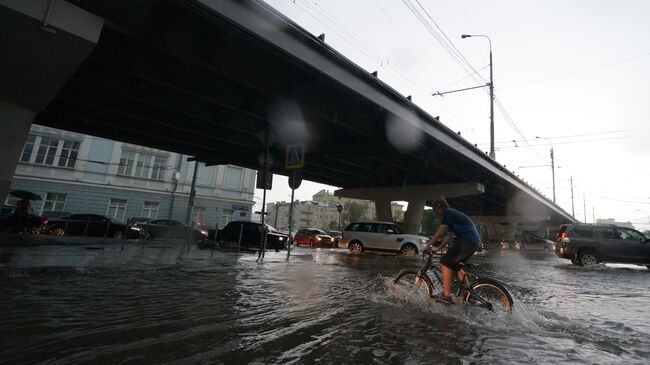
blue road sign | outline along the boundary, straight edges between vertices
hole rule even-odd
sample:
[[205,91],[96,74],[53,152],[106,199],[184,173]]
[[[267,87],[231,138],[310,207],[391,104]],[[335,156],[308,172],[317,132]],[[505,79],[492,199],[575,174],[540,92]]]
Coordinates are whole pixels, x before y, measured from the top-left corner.
[[294,169],[299,169],[304,167],[305,154],[305,148],[304,144],[294,144],[292,145],[288,145],[286,150],[285,159],[285,170]]

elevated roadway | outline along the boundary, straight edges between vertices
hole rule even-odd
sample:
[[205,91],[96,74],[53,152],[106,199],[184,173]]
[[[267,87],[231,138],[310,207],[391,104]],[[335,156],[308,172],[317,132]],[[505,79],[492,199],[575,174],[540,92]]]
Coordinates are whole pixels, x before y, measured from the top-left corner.
[[[3,32],[18,23],[25,32],[15,32],[1,39],[6,45],[26,45],[37,50],[40,57],[74,54],[75,60],[60,60],[75,72],[54,68],[50,71],[66,81],[42,98],[48,103],[25,103],[30,99],[29,88],[17,93],[0,86],[0,100],[34,114],[14,116],[17,134],[26,136],[25,123],[34,123],[187,154],[209,164],[233,164],[258,169],[268,139],[272,172],[287,175],[284,169],[284,155],[287,144],[305,143],[306,163],[302,173],[304,179],[340,187],[340,196],[366,196],[374,200],[388,199],[407,200],[420,209],[439,194],[451,195],[450,204],[476,217],[512,217],[544,219],[551,225],[576,221],[570,215],[449,128],[411,102],[410,98],[401,94],[327,45],[324,40],[311,34],[261,1],[243,0],[201,0],[103,1],[97,0],[55,1],[55,7],[68,6],[90,18],[101,30],[96,39],[81,36],[53,23],[43,30],[44,19],[25,13],[12,0],[0,0]],[[17,56],[8,56],[1,65],[1,82],[11,76],[14,82],[40,90],[44,87],[29,74],[36,66],[16,68],[23,61]],[[17,161],[19,152],[8,147],[4,154]]]

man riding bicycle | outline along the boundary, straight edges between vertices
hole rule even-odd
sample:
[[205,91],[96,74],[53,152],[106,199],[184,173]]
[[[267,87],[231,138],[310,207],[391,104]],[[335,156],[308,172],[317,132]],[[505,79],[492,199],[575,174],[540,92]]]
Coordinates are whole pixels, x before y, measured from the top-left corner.
[[446,235],[444,241],[435,250],[440,250],[446,246],[456,237],[454,244],[448,248],[447,252],[442,256],[440,262],[442,270],[443,291],[437,299],[450,303],[454,301],[450,298],[451,290],[451,285],[453,278],[453,273],[457,272],[458,280],[462,283],[466,274],[464,271],[460,270],[460,263],[465,262],[479,249],[481,240],[475,225],[464,213],[450,207],[444,196],[440,196],[434,201],[433,208],[436,215],[442,217],[442,221],[437,231],[427,243],[427,249],[422,252],[423,256],[431,249],[432,245]]

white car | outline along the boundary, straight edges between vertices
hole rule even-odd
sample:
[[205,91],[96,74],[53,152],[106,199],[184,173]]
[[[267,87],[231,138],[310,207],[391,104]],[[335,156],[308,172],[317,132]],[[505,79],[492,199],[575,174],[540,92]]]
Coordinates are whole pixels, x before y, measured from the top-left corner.
[[394,223],[389,222],[353,222],[348,225],[342,233],[342,237],[338,247],[347,248],[353,253],[359,253],[365,251],[380,251],[400,253],[404,255],[416,255],[421,252],[425,248],[428,237],[402,233],[401,229]]

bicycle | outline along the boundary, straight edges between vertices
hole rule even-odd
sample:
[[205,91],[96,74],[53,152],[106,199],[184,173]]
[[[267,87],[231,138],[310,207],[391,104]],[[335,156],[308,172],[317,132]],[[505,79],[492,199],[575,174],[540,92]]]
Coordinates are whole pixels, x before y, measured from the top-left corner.
[[[464,305],[480,307],[493,311],[498,310],[510,312],[513,306],[513,301],[512,297],[503,284],[494,279],[486,277],[481,277],[471,274],[472,270],[476,269],[478,265],[466,263],[461,263],[461,270],[464,270],[467,275],[465,275],[464,282],[459,284],[456,293],[456,300],[462,300]],[[441,270],[439,266],[433,263],[433,256],[436,250],[428,250],[428,258],[423,268],[418,271],[402,271],[394,281],[396,288],[404,290],[407,294],[407,298],[412,295],[427,299],[432,299],[437,292],[441,292],[443,283],[441,276]],[[435,282],[426,274],[429,269],[435,276],[436,280]]]

